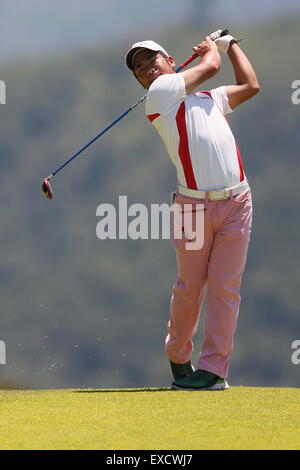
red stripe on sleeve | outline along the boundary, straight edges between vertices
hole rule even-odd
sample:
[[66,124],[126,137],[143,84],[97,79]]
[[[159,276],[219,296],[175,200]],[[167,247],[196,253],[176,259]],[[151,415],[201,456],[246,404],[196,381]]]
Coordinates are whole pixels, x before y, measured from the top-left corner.
[[185,114],[185,104],[186,103],[182,102],[176,116],[176,121],[180,139],[179,144],[179,154],[180,158],[183,168],[188,189],[198,189],[193,170],[191,160],[189,149],[188,137],[186,125]]
[[161,115],[158,113],[155,114],[147,115],[147,117],[150,121],[151,122],[152,122]]
[[202,93],[207,95],[211,97],[212,99],[212,96],[210,92],[208,91],[202,91],[198,93]]

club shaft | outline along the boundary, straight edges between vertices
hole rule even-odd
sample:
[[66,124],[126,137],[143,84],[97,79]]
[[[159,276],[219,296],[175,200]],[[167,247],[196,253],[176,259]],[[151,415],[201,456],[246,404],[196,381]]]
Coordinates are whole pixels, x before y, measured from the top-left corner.
[[[54,176],[58,173],[85,150],[110,129],[122,119],[131,111],[134,109],[146,99],[147,95],[144,95],[134,104],[115,119],[106,128],[102,130],[91,140],[79,150],[71,157],[64,163],[55,170],[48,178],[49,179]],[[175,70],[176,73],[180,72],[184,68],[196,59],[200,57],[198,56],[200,55],[194,54],[187,59],[179,66]],[[228,34],[228,30],[224,28],[218,37],[224,36],[224,35]]]
[[194,54],[191,56],[184,62],[178,67],[176,69],[176,73],[178,73],[179,72],[193,61],[198,58],[200,57],[196,54]]
[[[147,95],[142,96],[137,102],[125,111],[119,116],[109,125],[98,134],[90,141],[79,150],[63,164],[54,171],[51,176],[55,176],[59,172],[73,160],[78,156],[98,139],[116,124],[122,119],[131,111],[137,106],[145,100]],[[176,74],[197,58],[199,57],[196,53],[195,55],[190,56],[187,60],[176,69]]]
[[104,129],[98,134],[95,137],[79,150],[63,164],[54,171],[51,176],[54,176],[59,172],[73,160],[78,156],[91,145],[104,134],[112,127],[130,112],[133,108],[132,107],[128,109],[118,117],[108,126]]

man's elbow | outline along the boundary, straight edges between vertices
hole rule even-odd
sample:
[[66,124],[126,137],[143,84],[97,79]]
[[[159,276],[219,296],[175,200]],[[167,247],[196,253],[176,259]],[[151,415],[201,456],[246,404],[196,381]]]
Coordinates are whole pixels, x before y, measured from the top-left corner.
[[251,94],[251,96],[255,96],[260,90],[260,86],[258,82],[257,81],[255,82],[251,84],[250,83],[249,90]]

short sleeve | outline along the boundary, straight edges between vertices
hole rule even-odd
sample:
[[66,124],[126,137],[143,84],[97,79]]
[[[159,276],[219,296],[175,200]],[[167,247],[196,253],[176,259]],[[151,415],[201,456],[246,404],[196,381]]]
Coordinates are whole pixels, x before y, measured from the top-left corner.
[[183,76],[180,72],[176,74],[166,74],[162,75],[155,80],[151,85],[147,96],[146,107],[146,114],[148,115],[157,113],[161,114],[165,114],[169,112],[173,105],[182,100],[186,98],[186,94],[185,83]]
[[233,112],[233,110],[230,106],[228,101],[227,88],[226,86],[222,86],[217,88],[210,90],[212,97],[219,107],[224,114],[228,114],[232,112]]

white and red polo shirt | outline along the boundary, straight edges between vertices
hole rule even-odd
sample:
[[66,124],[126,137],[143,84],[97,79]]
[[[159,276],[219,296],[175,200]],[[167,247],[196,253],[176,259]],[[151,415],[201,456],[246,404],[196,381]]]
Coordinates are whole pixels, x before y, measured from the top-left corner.
[[180,73],[160,75],[150,86],[146,103],[146,115],[160,134],[166,146],[171,161],[175,164],[179,183],[187,188],[199,190],[214,190],[227,188],[235,185],[244,180],[245,176],[239,150],[224,114],[234,111],[230,108],[225,85],[208,91],[196,92],[186,95],[184,76]]

